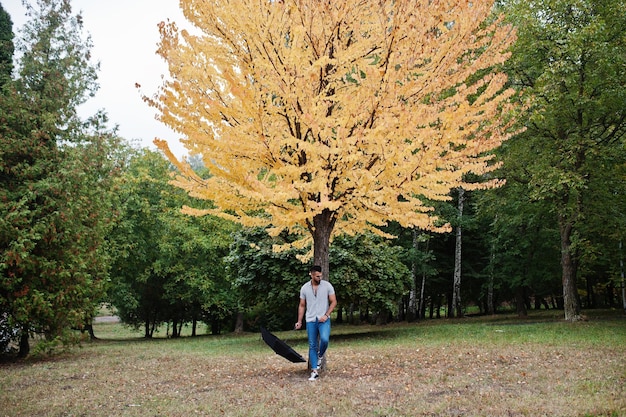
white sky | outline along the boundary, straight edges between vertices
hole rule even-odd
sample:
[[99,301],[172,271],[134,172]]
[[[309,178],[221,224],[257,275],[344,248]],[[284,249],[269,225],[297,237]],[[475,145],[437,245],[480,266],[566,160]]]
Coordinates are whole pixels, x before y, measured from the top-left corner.
[[[79,109],[82,116],[92,115],[99,109],[104,109],[109,116],[110,124],[119,126],[119,135],[129,140],[139,140],[142,146],[154,149],[153,141],[155,137],[167,140],[171,150],[179,157],[187,152],[179,141],[179,136],[155,119],[155,110],[142,101],[140,91],[135,87],[135,83],[141,84],[141,92],[151,97],[162,83],[161,77],[167,73],[166,63],[155,53],[159,39],[158,23],[169,19],[177,23],[180,28],[188,25],[181,12],[178,0],[71,0],[73,14],[82,11],[85,32],[92,36],[94,62],[100,61],[100,71],[98,75],[99,89],[95,97],[91,99]],[[25,11],[21,0],[0,0],[2,6],[12,17],[14,34],[19,38],[21,27],[26,20]]]

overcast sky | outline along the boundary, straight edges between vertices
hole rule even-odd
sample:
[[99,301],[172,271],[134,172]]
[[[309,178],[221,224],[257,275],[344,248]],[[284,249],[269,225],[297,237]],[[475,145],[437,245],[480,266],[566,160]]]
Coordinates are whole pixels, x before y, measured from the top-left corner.
[[[155,119],[155,110],[141,100],[140,92],[135,88],[135,83],[141,84],[141,93],[152,96],[161,84],[161,78],[167,71],[165,62],[155,53],[159,39],[157,23],[169,19],[177,23],[179,27],[184,27],[186,22],[180,10],[178,0],[72,0],[73,15],[82,10],[84,22],[84,30],[92,36],[94,60],[100,62],[100,69],[98,81],[100,87],[95,97],[81,107],[80,113],[85,116],[94,114],[98,109],[105,109],[109,116],[111,123],[119,125],[119,134],[126,139],[139,139],[143,146],[155,149],[153,142],[155,137],[167,140],[172,151],[178,156],[186,153],[176,134]],[[21,0],[0,0],[0,4],[11,16],[14,26],[14,33],[19,37],[20,28],[26,20],[25,11]]]

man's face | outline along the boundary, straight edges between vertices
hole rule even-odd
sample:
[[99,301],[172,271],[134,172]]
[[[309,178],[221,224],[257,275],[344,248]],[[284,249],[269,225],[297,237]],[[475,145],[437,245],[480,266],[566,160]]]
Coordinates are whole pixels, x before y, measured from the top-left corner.
[[314,283],[319,284],[319,281],[320,283],[322,277],[322,273],[317,271],[313,271],[309,273]]

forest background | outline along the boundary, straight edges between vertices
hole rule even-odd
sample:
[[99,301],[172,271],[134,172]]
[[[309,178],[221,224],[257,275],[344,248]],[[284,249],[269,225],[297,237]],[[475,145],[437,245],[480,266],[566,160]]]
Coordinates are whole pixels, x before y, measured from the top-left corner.
[[[138,148],[117,134],[103,111],[81,121],[75,109],[97,89],[97,64],[90,62],[90,40],[82,31],[82,18],[72,13],[70,1],[37,0],[20,40],[14,38],[10,16],[0,10],[0,56],[2,91],[0,99],[0,350],[26,357],[34,340],[38,351],[52,351],[77,339],[76,328],[88,331],[101,305],[110,305],[123,322],[143,329],[144,337],[151,338],[156,330],[166,326],[168,336],[177,337],[188,324],[196,336],[198,323],[207,323],[212,334],[256,329],[261,325],[280,330],[293,327],[299,289],[309,268],[298,259],[310,249],[272,250],[293,243],[297,238],[285,231],[273,236],[261,227],[251,228],[211,215],[196,217],[181,213],[182,206],[211,210],[214,202],[192,196],[170,183],[173,166],[161,153]],[[496,66],[508,75],[508,87],[514,88],[525,112],[516,116],[524,128],[492,153],[503,164],[489,176],[506,179],[506,184],[496,189],[453,189],[445,201],[427,201],[452,232],[436,233],[392,223],[377,227],[382,232],[336,236],[329,250],[329,277],[340,301],[335,322],[372,323],[482,314],[514,309],[523,317],[529,308],[561,309],[570,322],[585,319],[581,309],[604,307],[626,309],[622,247],[625,227],[626,39],[626,12],[617,0],[567,2],[552,0],[532,2],[502,1],[495,5],[517,29],[517,40],[511,47],[511,59]],[[188,161],[198,179],[211,179],[212,173],[200,156],[192,153]],[[485,180],[467,175],[465,182]]]

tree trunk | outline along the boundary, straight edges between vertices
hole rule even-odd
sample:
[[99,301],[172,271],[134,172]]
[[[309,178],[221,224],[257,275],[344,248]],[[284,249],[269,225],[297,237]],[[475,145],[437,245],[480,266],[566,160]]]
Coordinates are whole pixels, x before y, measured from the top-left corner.
[[577,271],[577,262],[575,257],[572,252],[571,241],[571,237],[573,226],[571,222],[561,216],[560,221],[561,254],[562,274],[564,312],[566,321],[578,321],[582,319],[580,304],[578,296],[576,281]]
[[320,265],[322,268],[323,279],[328,280],[329,276],[329,255],[330,237],[336,221],[336,212],[325,209],[321,213],[316,215],[313,219],[313,226],[309,225],[309,229],[312,235],[314,243],[314,251],[313,256],[315,265]]
[[516,310],[518,317],[527,317],[528,314],[526,306],[525,293],[525,288],[522,286],[518,286],[515,292],[516,306]]
[[[418,267],[417,262],[413,258],[411,272],[412,270],[412,282],[411,289],[409,295],[409,304],[408,309],[409,313],[408,315],[409,321],[413,321],[414,319],[418,318],[419,312],[417,292],[417,281]],[[416,228],[413,228],[412,233],[412,244],[413,248],[417,253],[418,245],[418,234]]]
[[596,276],[588,276],[586,279],[586,286],[587,290],[586,299],[586,308],[590,308],[593,309],[597,308],[598,303],[597,302],[597,296],[595,292]]
[[219,335],[221,332],[221,324],[219,319],[216,314],[215,316],[212,317],[211,322],[211,334],[214,335]]
[[418,319],[422,319],[426,317],[424,316],[425,308],[425,287],[426,273],[424,270],[421,277],[420,292],[418,307],[417,315]]
[[90,322],[89,322],[84,325],[84,331],[85,331],[89,334],[90,340],[97,340],[97,337],[96,337],[94,332],[92,323]]
[[619,265],[620,273],[622,280],[622,307],[624,310],[625,313],[626,311],[626,278],[624,278],[624,259],[622,255],[622,242],[620,239],[619,244]]
[[243,333],[244,329],[244,316],[243,312],[237,312],[236,317],[236,321],[234,333],[239,334]]
[[[425,318],[425,288],[426,272],[426,268],[423,268],[422,272],[420,290],[418,309],[417,317],[421,319]],[[429,249],[430,237],[426,241],[425,253],[428,253]]]
[[[487,295],[487,313],[491,315],[495,315],[494,293],[495,272],[494,274],[495,267],[495,250],[496,252],[495,243],[492,243],[490,261],[488,282]],[[497,222],[497,215],[496,220]]]
[[[395,319],[397,321],[403,321],[407,320],[407,318],[409,310],[408,306],[409,302],[410,301],[405,298],[407,297],[402,297],[398,300],[397,305],[397,309],[398,313],[396,318]],[[393,314],[392,313],[392,319],[394,319]]]
[[155,321],[153,321],[150,327],[150,338],[152,338],[154,334],[155,330],[156,332],[157,325],[156,318]]
[[172,323],[172,338],[178,338],[180,335],[178,331],[178,320],[176,319],[174,319]]
[[340,305],[339,307],[338,305],[337,310],[335,322],[338,323],[343,323],[343,309]]
[[460,292],[461,284],[461,266],[462,244],[462,230],[461,221],[463,213],[464,197],[464,189],[459,187],[458,206],[459,223],[456,228],[455,258],[453,291],[450,317],[462,317],[461,302],[461,296]]
[[29,332],[28,325],[23,325],[20,337],[18,357],[23,358],[27,357],[30,352],[29,337]]

